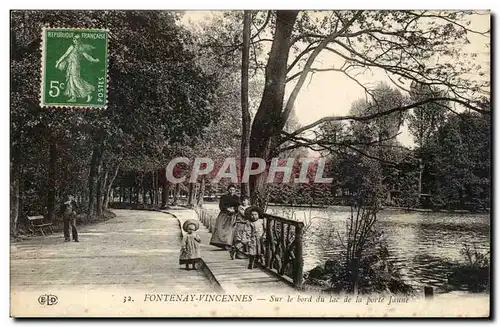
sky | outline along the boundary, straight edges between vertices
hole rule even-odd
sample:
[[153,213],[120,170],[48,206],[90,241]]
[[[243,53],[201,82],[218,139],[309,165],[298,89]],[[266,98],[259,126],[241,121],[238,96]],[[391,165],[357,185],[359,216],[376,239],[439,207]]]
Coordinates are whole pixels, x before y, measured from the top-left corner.
[[[365,98],[365,92],[358,84],[339,72],[320,72],[308,77],[297,98],[294,109],[296,118],[301,125],[306,125],[326,116],[338,116],[348,114],[353,102],[361,98]],[[471,43],[468,47],[464,47],[462,51],[479,53],[478,60],[484,62],[485,67],[489,67],[489,51],[485,44],[489,44],[488,38],[469,33],[468,37]],[[316,60],[313,67],[318,68],[340,67],[343,62],[330,52],[323,51]],[[214,12],[198,11],[187,11],[182,21],[188,26],[195,24],[202,20],[210,20]],[[490,15],[476,15],[471,17],[471,30],[485,31],[490,28]],[[361,78],[368,82],[386,82],[391,83],[383,72],[372,71],[364,74]],[[406,125],[401,128],[398,140],[404,145],[410,147],[415,145]],[[292,85],[285,90],[289,94],[294,85]]]

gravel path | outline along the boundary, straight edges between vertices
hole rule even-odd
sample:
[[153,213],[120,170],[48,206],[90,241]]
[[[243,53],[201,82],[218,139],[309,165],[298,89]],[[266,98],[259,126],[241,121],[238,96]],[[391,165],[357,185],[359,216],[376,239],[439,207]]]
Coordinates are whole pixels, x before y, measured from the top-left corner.
[[149,211],[115,210],[117,217],[98,224],[84,227],[79,230],[80,242],[65,242],[62,234],[55,234],[44,237],[37,237],[11,245],[11,291],[30,289],[44,291],[54,291],[54,289],[81,288],[85,285],[85,289],[115,287],[152,291],[186,292],[209,292],[214,291],[201,271],[185,271],[178,263],[181,236],[178,220],[170,215],[164,213]]

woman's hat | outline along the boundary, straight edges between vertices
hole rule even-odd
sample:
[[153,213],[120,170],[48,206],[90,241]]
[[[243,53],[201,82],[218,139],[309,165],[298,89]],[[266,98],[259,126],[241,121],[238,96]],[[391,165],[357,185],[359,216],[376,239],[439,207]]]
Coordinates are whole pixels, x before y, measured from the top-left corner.
[[182,228],[186,233],[188,230],[188,226],[192,224],[195,226],[195,230],[196,232],[199,228],[199,221],[197,220],[191,219],[187,219],[183,224]]
[[257,206],[250,206],[250,207],[246,209],[244,215],[247,220],[251,220],[251,212],[256,211],[259,213],[259,218],[262,219],[263,217],[263,213],[262,209]]

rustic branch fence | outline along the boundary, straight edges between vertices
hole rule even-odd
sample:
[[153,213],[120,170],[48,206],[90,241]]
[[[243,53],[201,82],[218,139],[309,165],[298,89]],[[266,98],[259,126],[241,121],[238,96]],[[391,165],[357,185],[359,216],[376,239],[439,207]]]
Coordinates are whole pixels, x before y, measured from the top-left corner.
[[[304,223],[268,214],[264,214],[264,222],[265,234],[263,248],[263,266],[291,283],[298,289],[302,288],[303,280],[303,243]],[[212,233],[215,225],[215,221],[218,215],[218,211],[200,208],[195,208],[200,220],[208,229]]]

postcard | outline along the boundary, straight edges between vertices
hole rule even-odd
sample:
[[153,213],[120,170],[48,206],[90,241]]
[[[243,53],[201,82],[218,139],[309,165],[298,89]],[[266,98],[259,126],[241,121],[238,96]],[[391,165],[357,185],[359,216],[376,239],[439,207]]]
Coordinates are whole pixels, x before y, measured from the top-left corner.
[[411,317],[490,318],[491,176],[490,11],[413,10],[232,10],[220,11],[116,10],[11,10],[10,15],[10,313],[12,317],[241,317],[351,317]]

